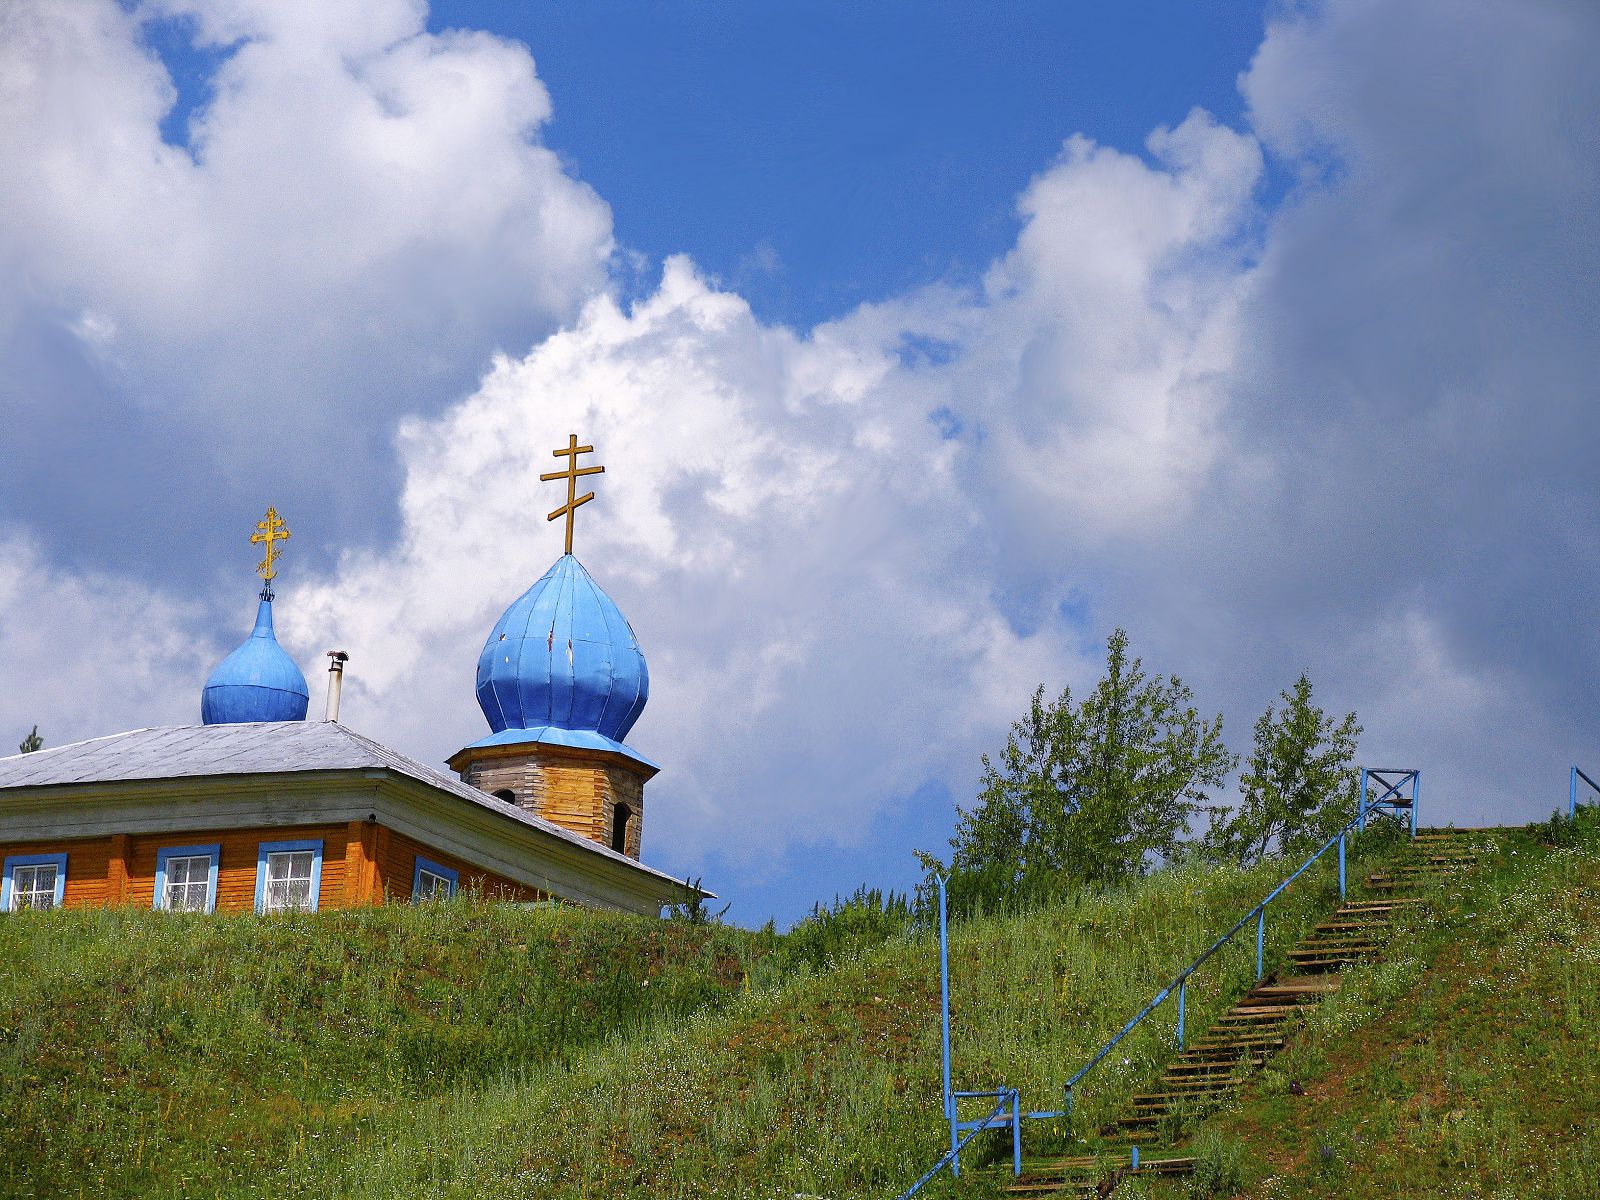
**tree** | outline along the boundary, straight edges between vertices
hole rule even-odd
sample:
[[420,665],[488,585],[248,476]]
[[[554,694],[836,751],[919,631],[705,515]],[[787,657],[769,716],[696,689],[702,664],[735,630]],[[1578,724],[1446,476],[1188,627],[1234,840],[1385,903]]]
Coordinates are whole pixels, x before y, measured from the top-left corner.
[[[1154,862],[1178,854],[1193,815],[1205,807],[1208,789],[1220,786],[1237,762],[1221,741],[1221,716],[1203,720],[1193,705],[1191,690],[1176,677],[1147,677],[1140,659],[1128,657],[1128,635],[1119,628],[1108,639],[1106,675],[1080,704],[1067,688],[1051,703],[1039,686],[1024,717],[1014,724],[997,762],[986,755],[977,806],[959,811],[949,870],[953,902],[964,907],[979,897],[995,900],[1026,894],[1036,896],[1087,885],[1109,885],[1143,874]],[[945,869],[935,858],[923,855],[923,864],[933,871]]]
[[1331,836],[1354,815],[1360,774],[1354,763],[1357,741],[1362,731],[1353,712],[1337,721],[1312,703],[1312,684],[1303,672],[1291,689],[1280,694],[1284,703],[1281,713],[1271,704],[1255,724],[1253,748],[1240,781],[1241,801],[1229,819],[1214,824],[1207,841],[1215,855],[1248,864],[1265,857],[1274,846],[1281,854],[1307,849]]
[[39,736],[37,724],[35,725],[29,734],[19,745],[20,752],[24,754],[35,752],[43,748],[43,739]]

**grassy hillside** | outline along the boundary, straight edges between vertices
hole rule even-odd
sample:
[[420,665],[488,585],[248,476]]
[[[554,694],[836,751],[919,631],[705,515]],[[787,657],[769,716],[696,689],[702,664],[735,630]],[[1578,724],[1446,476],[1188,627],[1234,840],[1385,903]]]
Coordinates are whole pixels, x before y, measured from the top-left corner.
[[[15,968],[0,980],[0,1188],[8,1195],[518,1195],[531,1197],[893,1195],[932,1161],[940,1145],[936,955],[930,936],[905,932],[838,961],[818,962],[818,939],[467,902],[305,917],[189,919],[147,912],[23,914],[0,923],[0,952]],[[1196,950],[1277,882],[1280,865],[1250,871],[1173,869],[1128,890],[1037,912],[977,919],[959,927],[953,948],[958,1086],[1020,1085],[1031,1105],[1055,1104],[1063,1080]],[[1171,1022],[1151,1022],[1078,1098],[1084,1126],[1093,1127],[1170,1049]],[[1190,1021],[1203,1023],[1253,971],[1252,945],[1223,960],[1190,990]],[[1330,896],[1331,873],[1307,878],[1270,928],[1269,946],[1287,946]]]
[[465,902],[279,919],[198,917],[125,910],[17,914],[0,921],[0,1192],[15,1195],[135,1194],[227,1191],[319,1143],[346,1145],[398,1101],[513,1071],[559,1069],[593,1045],[727,1003],[759,948],[739,932],[578,911],[534,910]]
[[[1600,1156],[1592,1132],[1600,1118],[1600,813],[1590,810],[1574,825],[1561,822],[1501,836],[1502,853],[1490,867],[1463,878],[1437,898],[1436,915],[1393,944],[1383,963],[1350,971],[1344,990],[1312,1016],[1301,1036],[1250,1087],[1236,1107],[1211,1121],[1198,1139],[1212,1161],[1219,1194],[1274,1200],[1333,1197],[1367,1200],[1397,1196],[1471,1197],[1480,1200],[1585,1200],[1600,1196]],[[1168,1185],[1145,1194],[1165,1197],[1191,1194],[1188,1186]]]

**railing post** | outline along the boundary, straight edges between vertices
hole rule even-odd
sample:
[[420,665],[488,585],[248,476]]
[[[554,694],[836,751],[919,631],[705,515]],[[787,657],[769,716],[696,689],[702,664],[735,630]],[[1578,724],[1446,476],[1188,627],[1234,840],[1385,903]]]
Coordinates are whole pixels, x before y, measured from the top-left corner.
[[1571,768],[1569,795],[1569,819],[1575,819],[1578,776],[1578,769],[1576,765]]
[[1011,1094],[1012,1103],[1013,1163],[1013,1176],[1021,1176],[1021,1160],[1020,1089],[1012,1089]]
[[1265,908],[1264,904],[1260,911],[1258,919],[1257,942],[1257,971],[1256,978],[1258,982],[1264,975],[1264,944]]
[[1185,1049],[1185,1017],[1186,995],[1186,977],[1179,985],[1177,1030],[1178,1048],[1181,1051]]
[[1418,816],[1420,805],[1420,769],[1413,774],[1410,834],[1413,840],[1416,836],[1418,825]]
[[1068,1137],[1072,1138],[1074,1099],[1074,1090],[1070,1084],[1065,1087],[1064,1106],[1066,1118],[1066,1129]]
[[1361,776],[1360,794],[1358,810],[1358,831],[1364,833],[1367,813],[1368,775],[1367,769],[1363,768]]
[[1338,853],[1338,869],[1339,893],[1341,901],[1345,901],[1347,892],[1346,871],[1346,834],[1342,831],[1339,836]]
[[1131,1147],[1131,1170],[1137,1172],[1140,1168],[1140,1157],[1139,1148],[1136,1144]]
[[945,878],[936,875],[938,896],[942,1035],[942,1078],[945,1115],[949,1123],[953,1174],[959,1176],[957,1116],[952,1089],[948,944],[947,894]]

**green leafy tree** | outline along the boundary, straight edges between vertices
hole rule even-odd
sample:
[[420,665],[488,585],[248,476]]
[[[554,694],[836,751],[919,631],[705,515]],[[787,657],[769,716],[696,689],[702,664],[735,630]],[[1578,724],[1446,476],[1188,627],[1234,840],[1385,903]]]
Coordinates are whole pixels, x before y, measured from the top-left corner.
[[[1118,628],[1109,638],[1105,676],[1081,703],[1066,688],[1053,703],[1037,688],[1024,717],[1016,722],[997,761],[985,755],[977,806],[959,812],[949,869],[953,904],[965,908],[980,900],[991,902],[1121,882],[1180,852],[1194,814],[1206,807],[1207,791],[1221,785],[1237,763],[1221,741],[1221,716],[1205,719],[1196,711],[1190,689],[1176,677],[1147,676],[1140,659],[1128,656],[1128,635]],[[922,861],[929,870],[947,870],[937,859],[923,854]]]
[[43,741],[39,734],[37,725],[35,725],[30,732],[19,745],[20,752],[24,754],[35,752],[43,748]]
[[1245,863],[1257,862],[1274,849],[1287,854],[1309,848],[1332,835],[1355,814],[1360,775],[1354,759],[1361,728],[1353,712],[1338,721],[1312,703],[1312,683],[1303,673],[1290,690],[1281,693],[1282,710],[1270,705],[1255,724],[1253,748],[1240,781],[1241,802],[1228,818],[1214,823],[1207,840],[1215,856]]

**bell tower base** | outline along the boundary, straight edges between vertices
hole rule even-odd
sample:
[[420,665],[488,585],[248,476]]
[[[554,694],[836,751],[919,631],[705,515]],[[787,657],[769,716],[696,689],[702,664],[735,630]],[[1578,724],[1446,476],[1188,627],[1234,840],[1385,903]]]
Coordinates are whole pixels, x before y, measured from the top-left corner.
[[570,831],[637,861],[640,856],[643,815],[643,786],[659,769],[618,753],[529,741],[464,747],[448,760],[448,764],[467,784],[499,797]]

